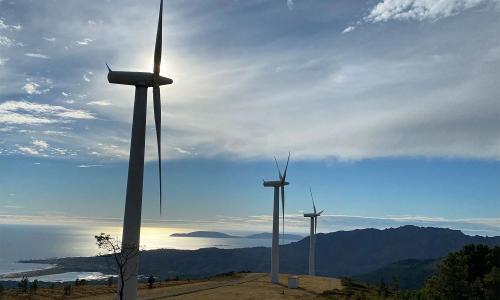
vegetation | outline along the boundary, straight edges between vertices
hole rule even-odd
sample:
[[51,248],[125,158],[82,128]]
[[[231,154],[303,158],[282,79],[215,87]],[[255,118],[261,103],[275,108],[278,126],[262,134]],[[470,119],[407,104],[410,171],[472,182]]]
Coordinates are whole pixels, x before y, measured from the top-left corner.
[[460,251],[451,253],[438,265],[436,274],[428,278],[423,288],[416,290],[410,290],[400,291],[398,279],[393,277],[388,286],[382,277],[378,285],[360,283],[350,279],[342,279],[344,289],[326,291],[321,295],[331,299],[378,299],[425,300],[495,300],[500,299],[500,247],[491,248],[484,245],[467,245]]
[[150,275],[148,279],[148,288],[151,289],[152,289],[155,282],[155,277],[152,275]]
[[388,284],[394,284],[393,280],[397,278],[398,289],[418,289],[424,286],[425,283],[428,278],[436,273],[438,265],[443,258],[438,259],[427,259],[423,260],[415,259],[407,259],[395,262],[384,267],[371,272],[355,276],[353,278],[360,281],[375,284],[379,283],[380,278],[392,279]]
[[70,284],[66,285],[64,287],[64,295],[68,295],[67,296],[71,295],[72,291],[72,285]]
[[114,258],[115,265],[118,270],[120,282],[118,294],[120,299],[124,299],[123,296],[124,288],[126,279],[129,279],[124,277],[126,272],[127,263],[139,254],[139,250],[137,245],[124,245],[122,248],[121,242],[111,237],[109,234],[102,233],[95,236],[97,246],[102,250],[106,252],[105,254]]
[[34,293],[36,293],[37,289],[38,291],[39,283],[37,279],[35,279],[32,283],[30,287],[30,291]]
[[495,300],[500,299],[500,247],[490,248],[483,245],[467,245],[461,251],[454,253],[450,253],[439,266],[437,274],[431,277],[427,282],[424,288],[429,299],[480,299]]
[[29,284],[29,281],[27,277],[25,276],[24,275],[20,281],[19,280],[18,286],[19,290],[23,293],[27,293]]

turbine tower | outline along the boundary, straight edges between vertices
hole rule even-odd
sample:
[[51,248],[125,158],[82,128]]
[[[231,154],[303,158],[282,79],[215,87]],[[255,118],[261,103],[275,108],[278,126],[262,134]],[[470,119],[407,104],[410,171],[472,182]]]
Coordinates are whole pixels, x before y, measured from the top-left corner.
[[144,163],[147,98],[147,91],[148,87],[153,87],[153,102],[159,165],[160,197],[160,215],[161,213],[162,187],[161,182],[161,119],[160,86],[173,83],[172,79],[160,76],[160,69],[162,46],[162,22],[163,0],[161,0],[154,55],[154,64],[153,73],[143,72],[113,71],[108,66],[108,79],[109,83],[135,86],[135,96],[130,153],[123,230],[121,251],[129,254],[121,279],[124,283],[123,299],[137,299],[138,252],[139,250],[141,219]]
[[318,213],[317,213],[313,197],[312,191],[310,188],[310,193],[314,212],[312,213],[304,213],[304,217],[309,217],[310,219],[310,238],[309,261],[309,275],[315,275],[315,245],[316,241],[317,219],[324,211],[325,210],[323,210]]
[[278,165],[276,158],[275,159],[276,166],[278,170],[279,174],[279,180],[273,181],[263,181],[263,187],[274,187],[274,196],[273,219],[272,243],[271,260],[271,283],[279,283],[279,200],[280,188],[281,190],[282,207],[283,215],[283,230],[284,228],[284,223],[285,195],[285,191],[284,187],[290,183],[286,181],[287,170],[290,156],[290,153],[289,153],[286,165],[284,171],[283,176]]

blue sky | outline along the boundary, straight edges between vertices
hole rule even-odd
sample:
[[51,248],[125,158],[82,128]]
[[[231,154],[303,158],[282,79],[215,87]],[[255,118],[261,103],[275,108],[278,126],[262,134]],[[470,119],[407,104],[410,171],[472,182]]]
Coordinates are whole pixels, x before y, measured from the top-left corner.
[[[496,0],[472,0],[262,1],[165,1],[163,75],[174,79],[173,85],[162,88],[165,211],[161,218],[158,213],[158,185],[152,107],[149,103],[143,217],[146,223],[164,226],[180,225],[191,228],[269,230],[273,192],[262,187],[261,178],[272,179],[277,175],[272,159],[275,154],[282,160],[292,151],[287,199],[287,225],[292,231],[307,232],[307,222],[299,214],[310,207],[307,188],[312,187],[320,207],[328,210],[321,221],[319,231],[412,224],[453,227],[472,233],[500,235],[500,212],[498,179],[500,174],[500,107],[498,84],[500,69],[500,3]],[[105,61],[115,70],[151,70],[158,1],[4,1],[0,1],[0,222],[48,223],[99,220],[119,223],[123,211],[134,89],[107,84]]]

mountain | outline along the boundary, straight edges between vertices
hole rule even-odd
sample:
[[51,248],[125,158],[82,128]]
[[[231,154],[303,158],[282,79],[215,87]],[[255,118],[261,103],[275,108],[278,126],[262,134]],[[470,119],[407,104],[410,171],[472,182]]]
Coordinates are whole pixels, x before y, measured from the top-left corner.
[[393,278],[397,278],[400,289],[417,289],[422,287],[427,278],[434,274],[441,259],[428,259],[424,260],[408,259],[407,260],[399,261],[371,272],[354,276],[354,279],[374,284],[379,284],[382,278],[386,283],[390,283]]
[[170,236],[175,237],[194,237],[213,238],[238,238],[238,236],[229,235],[224,233],[211,231],[193,231],[195,232],[185,233],[175,233],[170,235]]
[[[239,236],[231,235],[219,232],[209,231],[193,231],[195,232],[183,233],[174,233],[169,236],[176,237],[191,237],[214,238],[238,238],[259,239],[272,239],[272,233],[262,233],[254,234],[246,236]],[[289,240],[299,240],[303,238],[303,236],[291,234],[287,234],[281,235],[280,233],[280,239],[283,235],[283,238]]]
[[[272,233],[260,233],[256,234],[245,236],[245,238],[254,239],[271,239],[272,237]],[[281,234],[279,235],[280,239],[282,236],[284,239],[291,240],[299,240],[303,238],[303,236],[292,234]]]
[[[363,274],[375,271],[396,262],[409,259],[421,260],[442,258],[450,252],[459,250],[466,244],[500,245],[500,237],[468,236],[457,230],[427,227],[405,226],[397,228],[391,228],[383,230],[373,229],[364,229],[349,231],[342,231],[317,235],[316,246],[316,274],[324,276],[351,276]],[[208,276],[224,272],[248,270],[255,272],[269,272],[270,266],[271,248],[261,247],[253,248],[227,249],[209,248],[194,250],[161,249],[141,252],[140,274],[152,274],[162,277],[176,276],[197,277]],[[299,241],[280,246],[280,271],[285,273],[302,274],[306,273],[308,268],[309,236]],[[113,264],[109,257],[89,257],[87,258],[69,258],[50,260],[38,260],[33,262],[56,264],[66,271],[97,271],[108,272]]]

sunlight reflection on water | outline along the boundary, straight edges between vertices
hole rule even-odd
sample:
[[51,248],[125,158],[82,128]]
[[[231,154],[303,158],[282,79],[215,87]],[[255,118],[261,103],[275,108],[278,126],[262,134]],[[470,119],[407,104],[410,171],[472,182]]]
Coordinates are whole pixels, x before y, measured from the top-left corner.
[[[0,273],[10,273],[42,268],[45,266],[34,265],[28,269],[26,264],[18,264],[17,261],[22,260],[78,256],[91,256],[99,254],[99,250],[96,246],[94,236],[103,232],[109,234],[113,237],[120,239],[122,228],[118,226],[70,226],[38,225],[0,224],[0,229],[2,236],[0,240]],[[271,239],[222,238],[205,238],[171,237],[172,233],[184,233],[192,231],[191,229],[158,227],[143,227],[141,231],[141,243],[142,249],[146,250],[162,248],[191,250],[208,247],[231,248],[265,246],[270,247]],[[285,239],[285,243],[292,242]]]

